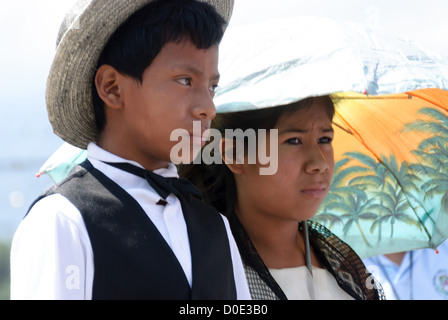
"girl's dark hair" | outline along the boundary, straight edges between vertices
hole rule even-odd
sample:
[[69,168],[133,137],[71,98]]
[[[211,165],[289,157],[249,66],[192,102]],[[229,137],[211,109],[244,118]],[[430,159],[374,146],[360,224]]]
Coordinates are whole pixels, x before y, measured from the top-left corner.
[[[169,42],[180,42],[186,37],[199,49],[207,49],[221,42],[224,33],[225,21],[217,12],[214,7],[206,3],[193,0],[158,0],[150,3],[135,13],[119,27],[109,40],[98,60],[97,69],[104,64],[110,65],[121,73],[132,77],[138,81],[142,81],[143,73],[159,53],[164,45]],[[100,133],[103,129],[106,122],[104,111],[104,104],[97,92],[94,80],[92,78],[93,94],[93,102],[97,127]]]
[[[210,204],[223,214],[228,215],[233,211],[236,203],[236,187],[233,174],[224,163],[220,164],[213,163],[209,165],[202,163],[198,164],[179,165],[179,175],[189,180],[199,188],[203,195],[204,201]],[[225,129],[241,129],[244,131],[248,129],[254,129],[257,133],[259,129],[273,129],[281,116],[291,114],[303,108],[309,108],[316,102],[322,103],[326,108],[328,116],[332,121],[335,111],[334,103],[332,97],[328,96],[321,96],[308,98],[292,104],[270,108],[248,111],[218,114],[212,123],[212,127],[220,131],[221,134],[224,138]]]

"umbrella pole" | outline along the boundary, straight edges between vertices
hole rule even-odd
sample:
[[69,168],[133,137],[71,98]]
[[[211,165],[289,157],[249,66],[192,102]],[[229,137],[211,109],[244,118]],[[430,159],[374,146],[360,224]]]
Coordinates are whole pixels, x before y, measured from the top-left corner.
[[311,256],[310,251],[310,247],[309,238],[307,221],[303,221],[303,227],[305,242],[305,253],[306,265],[312,277],[313,274],[312,269]]

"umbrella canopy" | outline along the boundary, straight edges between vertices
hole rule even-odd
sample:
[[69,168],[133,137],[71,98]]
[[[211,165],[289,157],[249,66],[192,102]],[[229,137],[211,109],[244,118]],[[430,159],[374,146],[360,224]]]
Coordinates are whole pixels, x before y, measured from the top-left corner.
[[381,95],[405,92],[425,88],[448,88],[448,59],[435,53],[430,52],[409,41],[377,33],[365,25],[353,23],[344,23],[331,19],[307,17],[299,17],[277,20],[270,20],[228,29],[220,47],[220,65],[221,77],[215,102],[219,112],[241,111],[287,104],[307,97],[340,92],[356,92],[371,95]]
[[337,22],[333,20],[304,17],[265,22],[229,29],[221,45],[221,73],[223,74],[216,100],[218,112],[230,112],[270,107],[292,103],[307,97],[332,94],[336,102],[336,114],[334,119],[335,135],[334,144],[336,168],[330,192],[314,219],[326,226],[351,246],[362,257],[428,247],[436,248],[448,235],[448,90],[448,61],[444,57],[427,51],[408,41],[376,33],[364,25]]

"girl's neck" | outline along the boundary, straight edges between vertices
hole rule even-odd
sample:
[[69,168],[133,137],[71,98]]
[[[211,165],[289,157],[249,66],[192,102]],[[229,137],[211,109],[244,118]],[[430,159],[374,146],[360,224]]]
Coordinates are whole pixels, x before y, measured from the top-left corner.
[[[241,210],[235,209],[236,213],[240,221],[263,261],[268,268],[278,269],[295,267],[306,265],[305,252],[305,241],[303,233],[299,229],[299,221],[268,218],[260,214],[253,215],[239,212]],[[312,261],[314,265],[319,266],[317,259],[313,259],[312,253]]]

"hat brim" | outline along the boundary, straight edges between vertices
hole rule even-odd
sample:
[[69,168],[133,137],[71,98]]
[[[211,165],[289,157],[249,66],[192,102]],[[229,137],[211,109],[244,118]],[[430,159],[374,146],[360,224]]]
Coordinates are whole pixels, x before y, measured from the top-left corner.
[[[46,100],[48,116],[53,129],[54,133],[67,142],[77,147],[85,149],[89,143],[97,141],[99,135],[96,125],[93,106],[92,89],[92,82],[100,54],[115,30],[134,13],[154,0],[110,0],[88,1],[84,0],[77,3],[77,7],[80,11],[72,21],[65,20],[67,30],[60,35],[60,39],[47,81]],[[199,0],[213,5],[222,17],[229,23],[233,9],[234,0]]]

